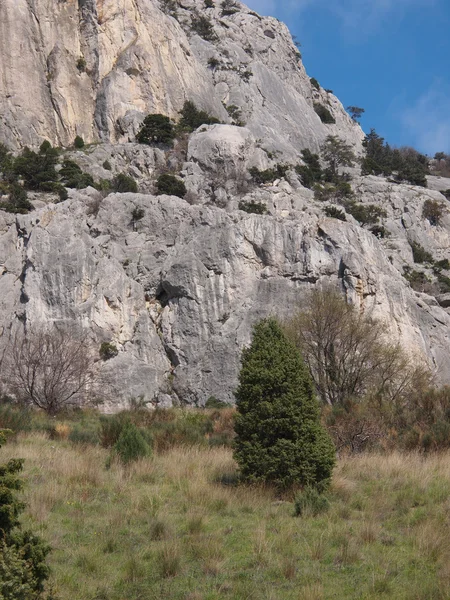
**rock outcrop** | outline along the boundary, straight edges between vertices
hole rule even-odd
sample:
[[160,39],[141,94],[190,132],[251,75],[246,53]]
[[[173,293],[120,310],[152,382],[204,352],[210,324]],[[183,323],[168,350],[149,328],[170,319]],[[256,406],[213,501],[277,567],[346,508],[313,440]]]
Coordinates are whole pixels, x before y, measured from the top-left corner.
[[[191,100],[225,122],[232,122],[225,106],[235,106],[255,138],[261,138],[265,147],[271,152],[281,151],[287,156],[297,156],[302,148],[316,149],[329,132],[335,133],[354,144],[361,144],[362,132],[345,112],[335,96],[311,85],[287,28],[275,19],[260,17],[241,4],[234,14],[222,16],[219,1],[215,8],[205,9],[203,0],[186,0],[169,14],[170,2],[151,0],[66,0],[55,2],[48,0],[4,0],[0,5],[0,141],[12,147],[37,146],[46,138],[54,145],[69,146],[78,134],[88,142],[121,142],[133,140],[143,117],[149,113],[162,113],[176,119],[185,100]],[[324,126],[312,107],[314,102],[326,104],[336,119],[336,125]],[[201,13],[211,24],[211,31],[202,37],[196,32],[195,21]]]

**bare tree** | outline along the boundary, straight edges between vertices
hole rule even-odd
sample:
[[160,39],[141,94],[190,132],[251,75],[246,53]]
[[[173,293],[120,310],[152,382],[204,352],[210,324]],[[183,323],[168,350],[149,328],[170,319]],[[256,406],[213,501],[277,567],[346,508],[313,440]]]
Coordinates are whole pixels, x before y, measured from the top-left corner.
[[69,330],[61,326],[37,326],[24,333],[17,333],[11,339],[5,353],[2,366],[3,376],[7,389],[20,401],[40,408],[53,415],[65,407],[83,403],[87,391],[91,388],[94,378],[93,364],[86,335]]
[[348,304],[337,289],[330,287],[325,289],[312,291],[303,309],[296,314],[286,325],[287,333],[300,349],[308,366],[318,393],[324,402],[330,405],[343,404],[347,401],[365,395],[376,399],[392,401],[400,399],[420,381],[431,379],[427,368],[416,364],[402,349],[400,344],[388,341],[383,323],[364,315],[353,306]]

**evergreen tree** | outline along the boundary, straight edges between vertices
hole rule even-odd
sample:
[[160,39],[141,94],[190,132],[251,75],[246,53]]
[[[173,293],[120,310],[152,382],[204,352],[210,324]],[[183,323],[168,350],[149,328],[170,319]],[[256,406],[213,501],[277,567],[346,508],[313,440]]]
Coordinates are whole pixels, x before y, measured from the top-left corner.
[[150,145],[154,143],[159,143],[170,144],[175,137],[175,132],[174,127],[169,117],[161,114],[150,114],[145,118],[141,128],[137,135],[137,139],[139,143]]
[[236,394],[238,412],[235,425],[236,437],[234,455],[239,465],[243,479],[250,482],[267,482],[284,489],[294,486],[317,485],[330,479],[335,460],[334,446],[320,423],[318,406],[309,374],[297,349],[285,336],[278,322],[271,317],[255,325],[251,347],[243,350],[239,384]]
[[[50,549],[42,540],[29,531],[23,531],[20,526],[19,516],[25,505],[17,499],[17,492],[21,490],[23,485],[18,475],[23,467],[23,459],[10,459],[7,464],[0,465],[0,599],[5,600],[37,600],[43,598],[44,584],[49,575],[49,570],[46,564],[46,557]],[[0,447],[4,444],[5,440],[4,432],[0,432]]]

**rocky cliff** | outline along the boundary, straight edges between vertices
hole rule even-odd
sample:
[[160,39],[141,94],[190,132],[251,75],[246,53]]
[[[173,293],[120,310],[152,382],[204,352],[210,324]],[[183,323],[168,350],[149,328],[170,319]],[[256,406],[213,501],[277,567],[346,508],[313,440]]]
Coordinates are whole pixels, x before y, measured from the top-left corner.
[[[415,270],[411,243],[419,243],[439,261],[449,257],[450,219],[441,190],[450,189],[450,180],[430,178],[428,189],[394,183],[380,177],[361,177],[354,171],[352,185],[359,202],[383,207],[383,235],[372,232],[348,214],[346,222],[324,216],[323,205],[303,183],[293,167],[276,180],[262,186],[248,180],[249,168],[270,169],[279,163],[295,166],[304,147],[316,152],[327,135],[338,135],[360,153],[363,134],[331,93],[312,85],[286,27],[274,19],[260,17],[240,4],[226,16],[218,3],[206,10],[203,2],[158,3],[152,0],[60,0],[4,0],[0,5],[0,140],[15,148],[48,140],[67,147],[78,133],[94,145],[69,156],[96,178],[111,179],[117,172],[127,172],[138,180],[141,194],[120,194],[70,190],[70,199],[55,205],[49,195],[35,194],[35,211],[25,216],[0,212],[0,344],[4,345],[13,327],[41,322],[74,321],[88,330],[94,347],[111,340],[119,348],[119,355],[99,364],[111,385],[107,399],[116,405],[138,395],[153,403],[185,402],[203,404],[210,395],[232,402],[241,348],[249,342],[252,323],[266,315],[288,316],[312,285],[334,280],[360,309],[382,319],[394,339],[401,339],[410,352],[424,356],[443,381],[450,380],[448,298],[429,286],[413,290],[402,272]],[[145,114],[158,111],[175,118],[187,98],[222,120],[223,124],[202,127],[172,149],[142,146],[132,142]],[[153,195],[156,175],[167,167],[181,174],[188,190],[186,199]],[[427,199],[445,205],[441,223],[432,225],[422,214]],[[268,214],[256,215],[239,210],[239,202],[262,202]],[[337,123],[324,125],[313,108],[314,102],[327,106]],[[205,15],[211,27],[197,31],[199,14]],[[142,209],[142,219],[133,219],[134,208]]]

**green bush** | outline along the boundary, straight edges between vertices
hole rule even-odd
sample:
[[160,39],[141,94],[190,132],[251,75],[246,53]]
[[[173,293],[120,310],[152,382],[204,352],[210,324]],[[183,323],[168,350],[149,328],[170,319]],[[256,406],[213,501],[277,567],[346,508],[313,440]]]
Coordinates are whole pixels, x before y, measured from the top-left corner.
[[122,412],[114,415],[100,415],[100,429],[99,434],[100,444],[105,448],[112,448],[118,440],[124,426],[129,419],[126,413]]
[[442,260],[434,262],[433,268],[435,271],[446,270],[450,270],[450,262],[447,258]]
[[205,111],[199,110],[192,101],[185,101],[182,109],[180,112],[181,117],[179,122],[179,126],[186,131],[193,131],[202,125],[208,125],[221,123],[218,119],[210,115]]
[[410,244],[412,251],[414,263],[428,263],[433,264],[434,260],[432,255],[424,249],[422,245],[413,241]]
[[310,78],[310,82],[313,87],[317,90],[320,91],[320,85],[317,79],[313,77],[314,78]]
[[304,149],[302,152],[302,157],[305,164],[303,165],[297,165],[295,168],[296,172],[301,176],[303,186],[312,189],[315,183],[320,182],[323,176],[322,170],[318,154],[314,154],[308,149]]
[[175,137],[175,129],[169,117],[161,114],[150,114],[145,117],[142,127],[137,135],[137,142],[150,145],[156,143],[170,144]]
[[295,516],[306,516],[310,515],[314,517],[328,510],[330,504],[328,498],[315,487],[307,486],[301,492],[296,495],[294,503]]
[[76,66],[80,73],[86,71],[86,68],[87,64],[85,59],[83,58],[85,57],[80,57],[77,61]]
[[144,218],[145,214],[145,210],[143,208],[139,207],[134,207],[131,214],[133,223],[134,222],[136,222]]
[[256,167],[249,168],[249,172],[254,182],[258,184],[273,183],[277,179],[284,177],[289,167],[288,165],[278,164],[273,168],[271,168],[264,170],[260,170]]
[[[19,516],[25,506],[17,497],[17,493],[23,488],[23,481],[18,477],[23,468],[23,459],[10,459],[7,463],[0,466],[0,529],[1,533],[0,546],[0,598],[6,600],[44,600],[44,585],[49,576],[49,569],[46,563],[46,558],[50,550],[49,546],[31,532],[22,529],[19,520]],[[6,442],[4,432],[0,432],[0,447]]]
[[220,400],[213,396],[211,396],[206,400],[205,404],[205,408],[210,409],[219,409],[226,408],[229,406],[227,403]]
[[0,404],[0,429],[6,429],[11,431],[15,434],[24,431],[29,431],[31,428],[31,413],[29,409],[14,404],[10,401],[6,400],[2,400]]
[[102,342],[99,352],[101,358],[106,361],[118,355],[118,350],[116,345],[112,343],[108,342]]
[[432,226],[436,226],[441,224],[442,217],[444,213],[444,205],[440,202],[429,199],[426,199],[424,203],[422,211],[422,216],[429,221]]
[[99,430],[98,423],[94,422],[80,421],[82,422],[77,423],[71,428],[68,439],[73,443],[84,445],[95,445],[99,444]]
[[236,392],[237,412],[235,423],[236,436],[234,454],[244,481],[270,483],[282,489],[298,486],[311,486],[324,485],[330,479],[335,460],[334,448],[330,438],[320,424],[318,405],[310,377],[301,357],[294,345],[287,339],[276,319],[270,318],[259,322],[254,328],[251,346],[243,351],[238,388]]
[[112,183],[114,191],[118,193],[128,193],[126,192],[137,193],[138,191],[138,187],[136,181],[132,177],[127,175],[123,173],[118,173],[114,178]]
[[32,151],[26,147],[19,156],[14,161],[14,171],[16,175],[22,177],[24,181],[25,188],[33,190],[42,190],[44,184],[51,182],[57,182],[58,176],[55,168],[58,162],[58,151],[47,142],[43,142],[38,153]]
[[187,192],[187,190],[183,181],[177,177],[171,174],[167,173],[162,173],[159,177],[156,184],[157,186],[157,194],[160,195],[164,194],[171,195],[183,198]]
[[64,187],[79,189],[84,189],[88,187],[95,187],[95,183],[93,178],[90,174],[83,172],[77,163],[69,159],[65,159],[59,172],[59,176]]
[[403,275],[410,284],[413,289],[417,291],[421,291],[422,292],[425,286],[430,284],[431,281],[424,272],[420,271],[413,270],[409,267],[405,266],[403,269]]
[[324,210],[325,213],[328,217],[337,219],[342,221],[346,221],[346,217],[345,213],[341,210],[334,206],[326,206]]
[[28,199],[26,190],[17,182],[14,182],[5,186],[5,190],[9,197],[7,202],[0,203],[0,208],[7,212],[19,214],[25,214],[34,209],[34,207]]
[[151,449],[149,445],[144,438],[140,430],[131,422],[124,423],[124,425],[117,441],[114,446],[114,452],[124,464],[128,464],[139,459],[150,455]]
[[84,148],[85,144],[85,143],[82,137],[78,135],[77,135],[74,141],[74,146],[76,149],[80,149]]
[[112,170],[112,166],[110,162],[107,160],[105,160],[102,165],[104,169],[110,171]]
[[367,175],[371,174],[388,176],[394,173],[394,180],[398,182],[406,181],[414,185],[427,187],[427,183],[426,176],[429,172],[428,158],[411,148],[392,149],[374,129],[371,129],[370,133],[366,135],[363,144],[366,154],[362,162],[362,174]]
[[252,201],[240,201],[238,205],[238,209],[248,213],[259,214],[265,214],[267,211],[267,206],[263,203]]
[[196,32],[199,36],[205,40],[209,41],[213,41],[216,37],[213,26],[212,22],[209,18],[199,14],[196,14],[191,16],[191,24],[192,30]]
[[364,225],[370,224],[374,224],[378,223],[379,219],[386,216],[386,212],[380,207],[376,205],[370,204],[365,204],[353,202],[348,202],[344,204],[344,205],[348,213],[352,215],[359,222]]
[[314,109],[316,113],[324,124],[335,124],[336,121],[331,113],[328,108],[323,105],[319,103],[314,103]]
[[223,0],[221,3],[221,16],[229,16],[239,12],[239,8],[235,1],[236,0]]

